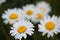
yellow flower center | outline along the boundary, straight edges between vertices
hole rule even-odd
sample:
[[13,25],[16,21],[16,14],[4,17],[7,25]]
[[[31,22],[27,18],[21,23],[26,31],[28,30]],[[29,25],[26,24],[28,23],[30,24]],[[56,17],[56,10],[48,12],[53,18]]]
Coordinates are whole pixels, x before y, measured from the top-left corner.
[[29,10],[25,13],[28,15],[32,15],[33,13],[33,11],[31,10]]
[[18,18],[18,14],[14,13],[10,15],[9,18],[12,19],[17,19]]
[[35,16],[37,16],[37,19],[41,19],[42,18],[42,14],[39,13]]
[[46,26],[46,29],[50,31],[50,30],[54,29],[55,25],[55,23],[51,22],[47,22],[45,26]]
[[9,24],[13,24],[12,20],[11,22],[10,20]]
[[17,31],[19,32],[17,33],[21,33],[19,34],[23,33],[27,30],[26,26],[20,26]]
[[43,7],[41,7],[40,10],[45,11],[45,8]]

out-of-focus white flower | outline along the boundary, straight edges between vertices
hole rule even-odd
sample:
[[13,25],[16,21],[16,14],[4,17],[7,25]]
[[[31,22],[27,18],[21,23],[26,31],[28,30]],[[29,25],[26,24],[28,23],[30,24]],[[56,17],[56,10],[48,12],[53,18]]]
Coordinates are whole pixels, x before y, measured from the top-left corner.
[[44,18],[42,17],[47,17],[49,15],[47,14],[46,14],[43,12],[39,10],[35,9],[35,14],[32,16],[31,21],[35,23],[37,23],[42,19]]
[[38,10],[39,10],[45,13],[47,13],[51,12],[51,8],[49,4],[43,1],[39,2],[36,4],[37,11]]

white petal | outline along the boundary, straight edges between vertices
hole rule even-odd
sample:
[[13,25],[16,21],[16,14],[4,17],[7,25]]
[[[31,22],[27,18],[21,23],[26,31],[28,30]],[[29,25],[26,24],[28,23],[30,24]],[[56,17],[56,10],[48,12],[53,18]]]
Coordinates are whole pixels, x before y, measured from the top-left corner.
[[40,20],[40,23],[43,24],[44,24],[44,21]]
[[16,32],[14,30],[10,30],[10,34]]
[[10,21],[6,19],[7,20],[2,21],[6,24]]
[[11,27],[11,29],[14,29],[14,27]]
[[23,34],[23,36],[26,40],[27,37],[27,34]]
[[41,35],[43,36],[48,32],[45,32]]
[[50,33],[52,37],[53,37],[53,33]]
[[17,31],[15,30],[10,30],[10,34],[13,34],[11,33],[16,34],[17,34]]
[[27,31],[28,36],[29,35],[32,35],[34,33],[31,31]]
[[42,27],[39,23],[38,26],[38,28],[41,28]]
[[60,33],[60,30],[59,29],[56,31]]
[[49,39],[50,35],[50,34],[48,34],[47,36]]
[[50,22],[51,17],[50,19],[50,16],[47,17]]
[[15,39],[22,39],[22,36],[18,34],[16,34],[15,37]]
[[57,28],[56,30],[52,31],[56,34],[57,34],[57,30],[56,32]]
[[2,17],[4,19],[8,18],[9,17],[5,14],[3,14]]
[[21,39],[22,38],[18,39],[21,40]]
[[11,36],[15,36],[16,33],[12,33]]
[[29,29],[32,31],[34,31],[34,29]]
[[53,15],[51,19],[53,20],[55,17],[55,15]]

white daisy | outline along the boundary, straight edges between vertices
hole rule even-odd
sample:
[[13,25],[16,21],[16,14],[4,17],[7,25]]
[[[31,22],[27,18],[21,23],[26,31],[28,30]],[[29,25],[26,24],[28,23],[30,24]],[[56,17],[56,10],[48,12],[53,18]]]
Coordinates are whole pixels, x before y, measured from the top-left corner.
[[43,17],[47,17],[49,15],[47,14],[46,14],[39,10],[35,9],[35,14],[32,16],[31,21],[35,23],[39,22],[42,18],[43,20]]
[[49,39],[50,36],[53,37],[53,35],[59,33],[60,31],[60,26],[57,16],[55,16],[53,15],[52,17],[48,16],[49,17],[45,17],[43,18],[45,19],[41,20],[40,21],[41,24],[38,25],[39,29],[38,31],[40,32],[44,32],[41,34],[44,36],[47,32],[47,36]]
[[49,13],[51,10],[51,8],[49,4],[43,1],[42,1],[38,3],[37,3],[36,7],[38,11],[39,10],[45,13]]
[[60,23],[60,17],[58,17],[59,25]]
[[20,40],[23,38],[21,37],[27,38],[27,34],[30,35],[31,35],[35,32],[32,31],[34,31],[33,26],[34,28],[33,24],[28,21],[23,21],[25,20],[21,21],[20,21],[13,24],[13,28],[12,26],[10,32],[11,36],[14,36],[16,40],[17,39],[21,39]]
[[22,9],[19,9],[19,10],[15,8],[13,9],[8,9],[8,10],[4,12],[6,13],[2,15],[2,18],[5,19],[4,22],[5,24],[10,23],[10,24],[14,23],[19,20],[24,20],[24,17],[22,13],[23,13]]
[[0,5],[6,1],[7,0],[0,0]]
[[28,21],[34,14],[35,9],[34,11],[35,7],[35,6],[31,4],[29,5],[23,6],[24,14],[24,15]]

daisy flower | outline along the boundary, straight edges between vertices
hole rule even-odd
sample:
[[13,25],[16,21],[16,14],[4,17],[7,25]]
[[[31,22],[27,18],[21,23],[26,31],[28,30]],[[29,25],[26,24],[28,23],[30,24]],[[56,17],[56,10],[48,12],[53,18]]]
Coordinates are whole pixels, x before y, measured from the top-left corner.
[[12,26],[10,32],[11,36],[14,36],[16,40],[17,39],[21,39],[20,40],[22,39],[22,37],[26,39],[27,38],[27,34],[30,35],[31,35],[35,32],[32,31],[34,31],[33,27],[34,27],[32,23],[31,22],[22,20],[22,21],[17,22],[13,24],[13,28]]
[[51,10],[51,8],[49,4],[43,1],[39,2],[36,4],[37,11],[38,10],[39,10],[45,13],[49,13]]
[[47,14],[46,14],[39,10],[35,9],[35,14],[32,16],[31,21],[35,23],[37,23],[42,19],[44,18],[42,17],[47,17],[49,15]]
[[60,26],[57,16],[55,16],[53,15],[52,17],[48,16],[49,17],[44,17],[44,19],[39,21],[41,22],[39,23],[42,23],[38,25],[39,29],[38,31],[43,33],[41,34],[44,36],[46,33],[48,38],[51,37],[49,36],[53,37],[53,35],[59,33],[60,31],[60,27],[59,29]]
[[60,17],[58,17],[59,25],[60,23]]
[[23,14],[26,18],[28,20],[34,15],[35,9],[34,11],[35,7],[35,6],[31,4],[29,5],[23,6],[24,14]]
[[8,24],[12,24],[18,21],[19,20],[24,20],[24,17],[22,13],[23,13],[22,9],[19,9],[19,10],[15,8],[13,9],[8,9],[8,10],[4,12],[6,13],[2,15],[2,18],[5,19],[4,22],[5,24],[10,23]]
[[7,0],[0,0],[0,5],[6,1]]

